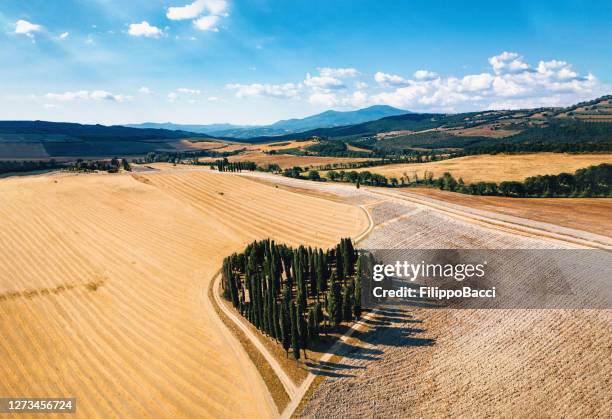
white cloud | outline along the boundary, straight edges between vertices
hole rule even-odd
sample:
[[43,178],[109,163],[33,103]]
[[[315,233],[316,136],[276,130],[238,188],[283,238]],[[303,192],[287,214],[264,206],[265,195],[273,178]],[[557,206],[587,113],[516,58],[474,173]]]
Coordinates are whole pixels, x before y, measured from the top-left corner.
[[331,90],[342,89],[346,88],[345,84],[338,78],[329,75],[311,76],[311,74],[307,72],[306,76],[306,80],[304,82],[305,85],[316,90],[324,90],[326,91]]
[[414,78],[417,80],[432,80],[438,77],[437,73],[426,70],[417,70],[414,74]]
[[133,98],[127,95],[115,94],[102,90],[86,91],[88,90],[82,90],[78,91],[69,91],[61,93],[47,93],[45,96],[46,99],[59,101],[62,102],[67,102],[77,100],[97,100],[95,101],[105,100],[117,102],[123,102],[131,100]]
[[494,79],[492,75],[488,73],[481,73],[483,74],[471,75],[464,76],[461,82],[464,89],[468,91],[479,91],[484,90],[489,88]]
[[17,20],[15,24],[15,29],[14,33],[19,34],[25,35],[33,38],[33,33],[42,31],[43,27],[40,25],[29,22],[25,20]]
[[206,9],[212,14],[216,15],[220,15],[226,12],[227,6],[227,1],[223,0],[208,0],[206,3]]
[[195,27],[200,30],[205,31],[211,31],[218,32],[217,24],[219,20],[219,16],[213,15],[209,15],[207,16],[203,16],[193,21]]
[[59,39],[63,40],[69,37],[69,32],[63,32],[63,33],[59,35]]
[[321,76],[326,77],[344,78],[349,77],[355,77],[359,75],[359,71],[354,68],[336,68],[325,67],[321,68],[317,68]]
[[138,89],[138,92],[146,95],[154,93],[146,86],[143,86]]
[[529,65],[523,61],[523,59],[518,53],[506,51],[498,55],[489,58],[489,62],[493,69],[495,73],[499,74],[504,73],[515,73],[527,70],[529,69]]
[[203,93],[198,89],[187,88],[183,87],[175,90],[167,94],[167,100],[170,102],[175,102],[181,100],[185,100],[189,103],[197,103],[197,96],[199,96]]
[[169,7],[166,15],[168,19],[174,20],[178,20],[193,19],[200,15],[204,11],[205,7],[206,1],[202,0],[198,0],[188,5],[177,7]]
[[202,92],[198,89],[180,88],[179,89],[178,87],[177,92],[192,95],[200,95],[201,93]]
[[377,72],[374,76],[374,80],[381,85],[386,86],[394,86],[392,87],[407,86],[409,83],[409,81],[398,75],[393,75],[381,72]]
[[453,77],[442,77],[426,71],[414,73],[414,80],[406,80],[398,76],[377,72],[374,79],[384,87],[396,87],[391,91],[384,91],[369,97],[369,103],[382,103],[415,110],[424,110],[457,111],[490,108],[524,107],[528,105],[543,106],[550,104],[569,104],[606,93],[606,90],[593,75],[581,76],[566,61],[541,61],[534,70],[517,52],[504,52],[488,59],[493,71],[466,75],[461,78]]
[[306,74],[306,79],[301,83],[273,84],[234,84],[226,86],[235,91],[237,97],[272,97],[286,99],[303,99],[316,107],[362,107],[375,104],[385,104],[421,112],[458,112],[491,108],[560,105],[567,105],[610,93],[610,86],[603,85],[593,74],[582,75],[567,62],[558,60],[540,61],[536,67],[524,61],[517,52],[506,52],[489,58],[490,67],[489,71],[457,77],[440,75],[426,70],[419,70],[409,79],[393,74],[377,72],[373,75],[377,85],[369,87],[365,82],[355,81],[347,86],[342,77],[353,77],[359,74],[355,69],[341,68],[318,68],[319,75]]
[[209,96],[207,99],[208,101],[213,102],[217,102],[221,99],[219,97],[213,96]]
[[300,84],[289,83],[283,84],[262,84],[256,83],[254,84],[230,84],[226,85],[226,88],[236,91],[235,96],[239,98],[262,97],[268,97],[284,99],[293,99],[298,98],[302,85]]
[[143,21],[140,23],[133,23],[129,25],[128,33],[133,36],[141,36],[153,38],[158,38],[163,35],[163,31],[159,28],[155,26],[150,25],[147,21]]
[[184,6],[176,7],[169,7],[166,15],[168,19],[175,20],[179,20],[194,19],[201,15],[204,11],[208,11],[211,15],[220,15],[227,10],[227,1],[223,0],[197,0],[192,3]]
[[313,93],[309,98],[309,103],[316,106],[320,106],[329,108],[334,106],[337,104],[337,100],[335,94],[331,93],[323,93]]

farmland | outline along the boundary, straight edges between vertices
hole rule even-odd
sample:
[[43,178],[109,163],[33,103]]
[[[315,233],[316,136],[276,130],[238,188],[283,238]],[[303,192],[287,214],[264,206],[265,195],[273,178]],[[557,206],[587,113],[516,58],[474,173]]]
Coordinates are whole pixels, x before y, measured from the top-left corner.
[[[327,182],[312,182],[258,173],[236,175],[193,166],[156,163],[147,171],[131,174],[49,174],[0,180],[0,191],[6,199],[0,204],[0,267],[0,323],[6,333],[0,345],[0,356],[9,361],[1,364],[3,394],[45,395],[51,388],[55,394],[78,397],[80,412],[87,416],[118,414],[119,407],[109,401],[122,396],[121,411],[142,415],[179,414],[209,416],[250,415],[273,417],[279,414],[265,384],[247,355],[216,317],[207,291],[224,257],[244,247],[249,241],[268,237],[292,245],[330,246],[346,235],[356,236],[369,224],[358,204],[367,207],[375,226],[359,248],[559,248],[597,241],[597,245],[610,246],[610,234],[598,226],[610,209],[609,200],[580,200],[580,205],[593,214],[581,224],[555,223],[568,207],[552,205],[553,199],[540,199],[523,208],[505,207],[502,198],[485,204],[462,202],[420,191],[379,189]],[[610,311],[430,310],[403,307],[378,313],[351,342],[338,346],[335,358],[310,372],[326,378],[307,399],[299,413],[307,417],[326,415],[435,415],[442,410],[450,415],[474,415],[479,405],[491,414],[514,412],[518,404],[523,415],[533,415],[544,409],[563,416],[571,406],[581,416],[602,415],[610,404],[605,383],[610,373],[605,360],[610,348]],[[510,224],[495,228],[468,212],[469,207],[487,211],[485,215]],[[534,211],[543,222],[522,218],[524,226],[501,216],[526,217]],[[550,402],[552,393],[559,395],[562,404]],[[453,213],[456,205],[464,209],[460,216]]]
[[358,234],[368,223],[361,209],[293,193],[234,176],[227,176],[207,171],[163,171],[135,174],[44,175],[0,180],[0,231],[0,326],[4,333],[0,346],[1,394],[19,396],[77,396],[79,413],[86,417],[175,415],[200,416],[276,416],[276,408],[252,363],[215,316],[206,291],[223,258],[252,240],[270,237],[291,244],[332,245],[342,236]]
[[467,184],[481,181],[490,182],[497,182],[513,180],[521,181],[530,176],[563,173],[561,172],[573,173],[575,170],[593,165],[612,162],[612,154],[607,153],[597,154],[534,153],[532,154],[505,154],[469,156],[434,162],[410,164],[395,164],[378,167],[356,169],[356,171],[368,171],[390,177],[402,178],[407,176],[413,179],[415,175],[423,180],[425,172],[432,173],[434,178],[441,176],[444,172],[450,172],[453,177],[457,179],[462,178]]
[[[612,343],[609,331],[612,320],[609,310],[434,310],[400,307],[385,309],[368,322],[369,327],[337,353],[341,360],[330,364],[324,381],[314,390],[300,413],[302,417],[395,416],[477,416],[481,414],[533,416],[544,410],[554,416],[564,416],[570,411],[577,416],[605,416],[612,402],[605,388],[611,372],[607,360]],[[336,192],[351,202],[361,195],[374,219],[375,229],[359,247],[375,249],[451,248],[544,249],[574,247],[570,243],[528,234],[516,234],[504,229],[491,228],[465,218],[450,216],[444,212],[402,199],[401,194],[383,195],[335,184],[321,186],[310,182],[326,194]],[[303,181],[282,179],[286,187],[309,188]],[[601,233],[599,227],[592,225],[586,232]],[[550,209],[548,222],[555,222],[554,209]],[[605,201],[606,210],[610,211],[610,203]]]

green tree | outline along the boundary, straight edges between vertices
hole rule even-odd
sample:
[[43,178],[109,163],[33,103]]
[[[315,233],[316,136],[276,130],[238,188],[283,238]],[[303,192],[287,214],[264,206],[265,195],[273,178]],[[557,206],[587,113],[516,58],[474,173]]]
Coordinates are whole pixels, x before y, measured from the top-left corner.
[[329,319],[333,326],[338,326],[342,320],[343,315],[342,306],[342,302],[341,287],[340,282],[336,279],[334,274],[332,273],[331,288],[327,295],[327,311]]
[[296,302],[292,301],[290,306],[291,328],[291,344],[293,356],[296,361],[300,358],[300,340],[298,328],[298,315],[295,303]]

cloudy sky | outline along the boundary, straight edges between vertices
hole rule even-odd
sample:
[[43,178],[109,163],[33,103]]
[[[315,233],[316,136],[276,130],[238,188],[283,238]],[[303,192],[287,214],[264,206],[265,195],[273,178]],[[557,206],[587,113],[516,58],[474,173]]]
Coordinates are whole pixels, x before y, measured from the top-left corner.
[[414,111],[457,112],[471,110],[566,105],[612,92],[612,55],[610,51],[612,4],[608,1],[556,1],[468,2],[401,1],[331,0],[249,0],[56,0],[1,0],[0,15],[0,120],[31,119],[111,124],[149,121],[187,123],[227,122],[245,124],[269,123],[284,118],[301,117],[328,109],[348,110],[376,104],[386,104]]

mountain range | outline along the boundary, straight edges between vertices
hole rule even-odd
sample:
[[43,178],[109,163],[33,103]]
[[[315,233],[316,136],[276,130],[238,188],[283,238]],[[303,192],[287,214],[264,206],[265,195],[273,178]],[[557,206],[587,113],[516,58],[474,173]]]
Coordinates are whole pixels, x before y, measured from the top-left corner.
[[293,119],[281,120],[269,125],[250,126],[226,124],[192,125],[194,124],[155,123],[127,124],[126,127],[139,128],[176,130],[207,134],[218,137],[245,139],[256,137],[286,135],[321,128],[330,128],[362,123],[377,120],[381,118],[406,114],[411,112],[385,105],[377,105],[353,111],[340,111],[330,110],[314,115],[299,119]]
[[[194,126],[170,125],[183,130],[161,128],[164,124],[153,125],[148,128],[140,128],[40,121],[0,121],[0,160],[84,157],[105,157],[142,155],[152,151],[183,151],[189,149],[191,143],[202,141],[257,143],[279,142],[316,137],[325,139],[323,146],[328,147],[332,141],[340,144],[345,155],[348,145],[380,154],[403,152],[408,149],[478,149],[482,152],[527,151],[609,151],[612,146],[612,94],[566,107],[552,107],[514,110],[488,110],[455,114],[425,113],[411,113],[388,107],[374,107],[352,112],[329,111],[308,118],[283,121],[264,127],[246,127],[239,135],[251,135],[255,132],[297,130],[289,134],[264,135],[245,139],[223,135],[229,131],[242,129],[221,124],[215,126],[220,130],[204,133],[195,131]],[[404,112],[400,114],[348,125],[346,121],[378,116],[377,112]],[[297,131],[302,127],[315,125],[315,129]]]

